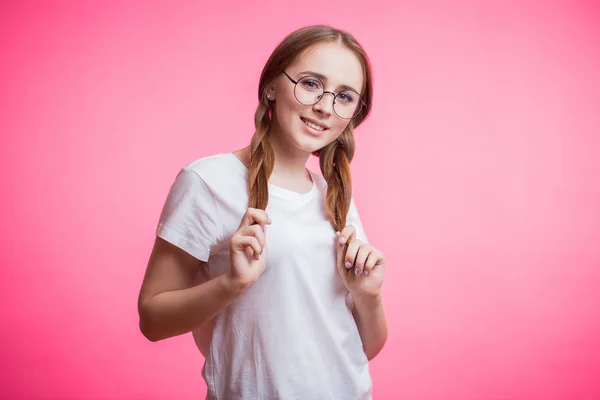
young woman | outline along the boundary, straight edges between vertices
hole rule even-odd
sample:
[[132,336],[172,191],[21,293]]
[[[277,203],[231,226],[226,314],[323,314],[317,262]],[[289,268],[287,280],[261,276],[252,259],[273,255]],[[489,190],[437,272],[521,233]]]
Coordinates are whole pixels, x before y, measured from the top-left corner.
[[[159,219],[156,239],[139,296],[140,329],[152,342],[191,332],[205,359],[203,374],[210,399],[371,399],[371,379],[367,362],[381,350],[387,338],[387,325],[380,292],[384,273],[384,256],[368,242],[352,196],[349,164],[354,154],[353,128],[361,124],[371,110],[372,82],[368,56],[350,34],[325,26],[313,26],[294,31],[279,44],[264,67],[259,84],[254,136],[248,148],[200,158],[181,169],[172,186]],[[319,156],[322,175],[308,170],[305,165],[311,154]]]

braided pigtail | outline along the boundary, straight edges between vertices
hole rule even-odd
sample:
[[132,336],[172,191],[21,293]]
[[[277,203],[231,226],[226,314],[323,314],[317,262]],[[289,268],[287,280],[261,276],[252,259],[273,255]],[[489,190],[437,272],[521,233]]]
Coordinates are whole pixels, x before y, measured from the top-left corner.
[[268,138],[271,121],[270,116],[272,106],[264,93],[255,113],[255,125],[256,129],[251,141],[251,152],[248,182],[249,200],[249,207],[265,210],[268,203],[268,181],[272,173],[274,164],[274,153]]
[[[352,123],[350,123],[338,139],[329,145],[322,149],[319,153],[321,171],[327,182],[327,189],[326,200],[328,212],[335,230],[341,232],[346,226],[346,218],[350,207],[352,196],[352,183],[351,178],[350,163],[353,157],[355,148]],[[348,279],[354,279],[355,275],[350,268],[346,273]]]
[[327,209],[334,227],[336,231],[342,231],[346,225],[346,218],[351,203],[352,193],[352,186],[350,164],[354,154],[355,148],[352,123],[350,123],[337,140],[320,150],[319,154],[321,171],[327,182],[327,192],[326,197]]

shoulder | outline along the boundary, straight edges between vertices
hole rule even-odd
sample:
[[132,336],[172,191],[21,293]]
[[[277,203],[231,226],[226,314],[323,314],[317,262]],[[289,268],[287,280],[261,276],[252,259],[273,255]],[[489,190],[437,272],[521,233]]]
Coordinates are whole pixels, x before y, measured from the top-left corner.
[[[355,201],[354,195],[352,195],[350,201],[349,209],[347,215],[347,224],[353,224],[357,230],[357,235],[364,243],[368,243],[368,238],[364,231],[363,226],[358,208]],[[325,195],[327,190],[327,182],[325,178],[319,173],[313,172],[315,171],[310,171],[311,175],[313,178],[316,184],[321,190]]]
[[233,171],[235,166],[232,153],[219,153],[211,155],[197,158],[183,166],[182,170],[184,171],[193,173],[202,178],[208,178],[212,176],[225,174]]
[[182,167],[179,174],[188,176],[191,180],[199,180],[210,187],[218,187],[224,185],[228,185],[233,182],[238,183],[247,179],[247,169],[239,159],[232,153],[219,153],[202,157],[189,162]]
[[197,201],[206,201],[210,198],[218,206],[223,203],[228,203],[230,208],[234,202],[237,207],[246,208],[247,196],[247,170],[244,164],[232,153],[220,153],[194,159],[181,167],[172,189],[177,193],[186,192],[188,196],[195,197]]

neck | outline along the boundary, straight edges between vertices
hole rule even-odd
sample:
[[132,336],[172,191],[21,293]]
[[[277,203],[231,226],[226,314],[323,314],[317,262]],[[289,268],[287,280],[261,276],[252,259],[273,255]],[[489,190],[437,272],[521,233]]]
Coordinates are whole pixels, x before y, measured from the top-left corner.
[[273,180],[279,180],[300,181],[309,177],[306,167],[307,161],[311,154],[293,147],[288,144],[284,143],[280,140],[278,135],[272,132],[269,136],[269,138],[274,154],[274,167],[272,176]]
[[[272,174],[269,178],[269,182],[275,185],[295,191],[300,192],[305,192],[309,190],[309,185],[313,184],[312,178],[305,165],[308,155],[303,158],[290,158],[284,153],[278,152],[273,145],[274,157],[275,160]],[[251,148],[248,146],[233,153],[250,169]]]

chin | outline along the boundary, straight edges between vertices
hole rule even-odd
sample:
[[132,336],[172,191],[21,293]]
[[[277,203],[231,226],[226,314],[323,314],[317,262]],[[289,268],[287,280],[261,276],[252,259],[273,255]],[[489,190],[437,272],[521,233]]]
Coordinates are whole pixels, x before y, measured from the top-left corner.
[[337,126],[329,127],[327,129],[319,131],[306,126],[299,115],[297,115],[287,117],[287,121],[281,121],[281,125],[285,126],[286,125],[293,129],[282,131],[284,137],[288,137],[288,143],[301,151],[310,155],[315,153],[335,140],[340,135],[335,133],[341,128]]
[[315,153],[335,140],[335,137],[331,137],[328,134],[327,137],[317,137],[311,136],[301,131],[296,133],[293,140],[297,148],[307,153]]

